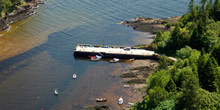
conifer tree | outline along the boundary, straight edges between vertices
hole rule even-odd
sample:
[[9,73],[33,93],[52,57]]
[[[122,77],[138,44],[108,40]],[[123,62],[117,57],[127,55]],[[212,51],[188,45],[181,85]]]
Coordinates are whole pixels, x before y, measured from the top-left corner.
[[191,0],[188,6],[188,13],[191,13],[193,11],[194,5],[194,0]]
[[166,91],[171,92],[175,92],[176,90],[176,85],[173,80],[172,78],[171,78],[168,83],[166,87],[165,86]]

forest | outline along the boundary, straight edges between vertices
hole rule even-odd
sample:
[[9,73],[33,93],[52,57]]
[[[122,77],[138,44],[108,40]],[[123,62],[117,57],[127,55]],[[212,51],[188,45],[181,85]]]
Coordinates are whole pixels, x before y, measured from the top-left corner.
[[5,17],[6,16],[10,13],[17,9],[18,6],[25,6],[26,4],[27,3],[23,0],[0,0],[0,13],[1,11],[0,17]]
[[[132,106],[131,110],[145,110],[149,109],[156,110],[168,110],[166,109],[173,110],[179,109],[194,110],[201,109],[208,110],[206,109],[216,110],[220,110],[220,62],[220,0],[201,0],[199,4],[195,5],[194,0],[191,0],[189,4],[187,13],[180,18],[171,31],[162,32],[158,31],[151,46],[153,45],[156,52],[163,54],[159,61],[160,65],[159,68],[152,73],[150,75],[147,79],[147,83],[148,87],[146,91],[146,95],[141,103],[137,103],[133,106]],[[170,61],[165,55],[177,57],[178,61],[174,62]]]

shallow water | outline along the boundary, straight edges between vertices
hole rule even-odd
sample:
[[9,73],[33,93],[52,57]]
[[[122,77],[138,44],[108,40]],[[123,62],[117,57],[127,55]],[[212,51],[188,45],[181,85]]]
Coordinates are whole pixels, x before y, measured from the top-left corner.
[[[163,18],[182,15],[187,11],[187,7],[189,0],[112,0],[105,1],[101,0],[47,0],[46,4],[36,10],[36,14],[28,18],[12,24],[10,30],[7,32],[1,32],[0,41],[0,57],[9,56],[14,56],[5,60],[0,63],[0,109],[3,110],[31,110],[48,109],[52,110],[77,109],[81,109],[85,106],[93,104],[98,105],[108,105],[113,109],[118,109],[121,107],[117,105],[117,96],[126,96],[126,91],[123,87],[122,80],[117,78],[112,77],[112,74],[119,74],[121,70],[117,68],[122,68],[127,64],[123,63],[110,64],[110,63],[106,61],[92,62],[87,59],[78,59],[73,57],[73,52],[75,45],[83,43],[117,45],[133,45],[145,42],[143,40],[150,34],[135,31],[129,27],[117,24],[119,22],[132,19],[136,17],[143,16],[157,18]],[[100,96],[110,99],[105,103],[96,103],[94,99]],[[60,92],[59,96],[54,96],[53,91],[56,87]],[[77,72],[77,77],[76,81],[72,79],[72,74]]]

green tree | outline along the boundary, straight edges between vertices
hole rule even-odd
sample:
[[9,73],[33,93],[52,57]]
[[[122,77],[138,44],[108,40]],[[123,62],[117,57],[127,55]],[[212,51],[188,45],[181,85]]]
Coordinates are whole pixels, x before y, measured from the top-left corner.
[[218,45],[216,45],[213,50],[211,54],[212,54],[212,55],[217,61],[219,65],[220,63],[220,46]]
[[183,83],[182,86],[182,90],[181,90],[183,94],[181,98],[180,99],[179,104],[182,110],[183,109],[187,109],[192,110],[197,109],[193,107],[194,102],[196,101],[195,98],[197,95],[197,91],[199,88],[199,83],[198,79],[192,76],[192,77],[187,78]]
[[191,0],[188,6],[188,13],[191,13],[193,11],[194,5],[194,0]]
[[198,31],[200,31],[197,26],[193,29],[192,35],[190,39],[190,45],[192,48],[199,49],[201,48],[201,43],[200,38],[201,40],[200,32]]
[[203,76],[201,80],[201,84],[202,88],[207,90],[211,92],[214,92],[215,91],[214,80],[215,82],[215,77],[216,73],[214,72],[216,72],[216,68],[218,65],[216,60],[212,57],[207,61],[207,62],[204,68],[204,71]]
[[156,33],[156,37],[154,38],[153,43],[157,43],[162,41],[163,40],[162,35],[163,33],[160,31],[159,31]]
[[181,50],[177,50],[176,55],[178,58],[184,59],[189,58],[191,54],[192,48],[188,46],[184,46],[186,47],[179,49]]
[[168,69],[168,67],[171,63],[171,60],[165,55],[161,55],[160,58],[159,64],[160,62],[159,68],[162,69]]
[[167,94],[168,94],[166,90],[165,92],[165,89],[160,88],[162,87],[156,87],[154,88],[149,90],[149,95],[148,93],[149,97],[150,100],[149,101],[149,106],[150,108],[154,108],[162,101],[166,100],[167,98]]
[[220,4],[219,0],[215,0],[212,12],[213,19],[216,21],[219,21],[220,19]]
[[192,106],[194,108],[200,110],[216,110],[220,109],[220,103],[219,105],[220,99],[220,95],[216,93],[209,92],[205,90],[200,88],[200,89],[197,90],[196,93],[197,94],[194,99]]
[[212,83],[214,83],[215,91],[218,93],[220,93],[220,67],[217,67],[215,71],[215,81]]
[[168,83],[166,87],[165,86],[166,91],[171,92],[176,92],[176,88],[177,90],[176,85],[174,82],[172,78],[171,78]]

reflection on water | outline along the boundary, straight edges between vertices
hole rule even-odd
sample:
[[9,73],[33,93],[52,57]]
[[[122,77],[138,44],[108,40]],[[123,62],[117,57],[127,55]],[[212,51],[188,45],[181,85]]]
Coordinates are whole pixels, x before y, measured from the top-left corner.
[[[68,0],[48,0],[46,5],[43,5],[33,16],[15,23],[11,25],[10,31],[6,32],[1,32],[0,41],[0,59],[5,59],[2,57],[17,55],[1,62],[0,65],[0,109],[3,110],[17,109],[34,110],[38,110],[42,108],[54,110],[55,109],[83,109],[83,106],[92,105],[90,104],[100,105],[104,104],[108,105],[113,109],[117,109],[121,108],[117,104],[117,96],[126,96],[126,91],[123,87],[122,80],[117,78],[112,77],[112,74],[119,74],[126,63],[122,63],[111,64],[107,61],[91,62],[90,60],[76,59],[73,56],[74,47],[78,44],[82,43],[103,44],[103,43],[111,45],[133,45],[137,44],[135,37],[140,36],[139,40],[144,39],[147,34],[135,31],[125,26],[117,24],[116,23],[124,20],[131,19],[138,16],[145,16],[157,18],[181,15],[186,11],[186,7],[189,1],[183,0],[176,1],[170,0],[165,1],[163,0],[119,0],[121,1],[111,0],[106,1],[98,0],[76,0],[72,1]],[[101,96],[105,97],[109,99],[106,103],[96,103],[94,99]],[[54,96],[53,92],[54,88],[58,88],[60,92],[59,96]],[[73,81],[72,76],[75,72],[77,75],[77,79]],[[16,55],[21,52],[23,54]]]

